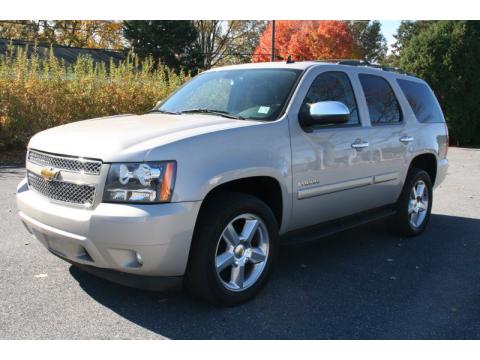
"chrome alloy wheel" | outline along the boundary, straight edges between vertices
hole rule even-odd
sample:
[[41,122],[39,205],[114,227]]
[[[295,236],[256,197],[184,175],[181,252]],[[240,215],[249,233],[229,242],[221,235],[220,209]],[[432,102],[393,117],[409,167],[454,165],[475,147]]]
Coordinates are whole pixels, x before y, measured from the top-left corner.
[[257,216],[253,214],[248,213],[237,216],[224,229],[218,241],[215,256],[215,264],[217,276],[224,287],[231,291],[242,291],[254,285],[263,272],[267,263],[269,248],[269,235],[265,223]]
[[418,180],[412,188],[409,199],[408,208],[408,215],[410,224],[415,228],[419,228],[423,223],[426,217],[429,205],[429,194],[425,182],[422,180]]

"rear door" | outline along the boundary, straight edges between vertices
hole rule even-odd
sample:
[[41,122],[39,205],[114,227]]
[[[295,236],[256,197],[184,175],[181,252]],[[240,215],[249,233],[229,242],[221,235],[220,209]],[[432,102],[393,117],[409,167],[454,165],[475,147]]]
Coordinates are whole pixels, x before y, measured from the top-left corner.
[[379,75],[379,70],[376,74],[359,72],[358,77],[363,94],[370,124],[369,130],[370,146],[372,157],[372,162],[375,166],[373,183],[376,195],[378,206],[391,204],[396,201],[401,191],[403,178],[408,167],[408,150],[416,135],[409,131],[408,120],[405,116],[397,96],[394,90],[399,90],[394,78],[387,73],[386,76]]

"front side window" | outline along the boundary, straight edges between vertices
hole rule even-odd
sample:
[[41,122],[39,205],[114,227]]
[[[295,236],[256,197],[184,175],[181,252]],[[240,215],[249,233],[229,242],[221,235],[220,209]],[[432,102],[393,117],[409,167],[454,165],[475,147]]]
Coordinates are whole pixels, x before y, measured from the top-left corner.
[[241,118],[264,120],[274,120],[279,117],[302,71],[294,69],[249,69],[247,70],[226,70],[206,72],[194,78],[170,97],[155,110],[176,113],[180,113],[198,110],[211,111],[228,114]]
[[444,122],[444,118],[440,109],[436,102],[433,94],[425,84],[402,79],[398,79],[397,81],[401,89],[408,101],[418,121],[424,123]]
[[359,77],[364,93],[366,100],[372,125],[387,124],[397,123],[401,122],[401,113],[398,101],[391,87],[386,79],[380,76],[365,74],[360,74]]
[[[299,117],[304,118],[309,116],[309,108],[311,104],[323,101],[336,101],[341,102],[349,108],[350,112],[350,120],[343,125],[357,125],[360,123],[359,119],[357,106],[352,86],[348,77],[345,73],[336,71],[325,72],[317,76],[317,77],[313,82],[302,104]],[[326,124],[324,125],[316,125],[319,126],[330,126],[333,124]]]

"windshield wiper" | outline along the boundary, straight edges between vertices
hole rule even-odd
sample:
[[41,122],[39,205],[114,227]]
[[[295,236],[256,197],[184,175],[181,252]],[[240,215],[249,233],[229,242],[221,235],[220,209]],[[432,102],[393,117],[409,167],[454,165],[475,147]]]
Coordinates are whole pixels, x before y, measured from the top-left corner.
[[186,110],[179,112],[180,114],[197,113],[212,114],[221,116],[233,119],[245,120],[245,118],[241,116],[229,113],[229,112],[221,110],[216,110],[204,109],[200,108],[198,109],[192,109]]
[[152,109],[152,110],[145,112],[147,113],[151,113],[156,112],[166,114],[174,115],[178,115],[180,114],[179,112],[175,112],[166,110],[156,109]]

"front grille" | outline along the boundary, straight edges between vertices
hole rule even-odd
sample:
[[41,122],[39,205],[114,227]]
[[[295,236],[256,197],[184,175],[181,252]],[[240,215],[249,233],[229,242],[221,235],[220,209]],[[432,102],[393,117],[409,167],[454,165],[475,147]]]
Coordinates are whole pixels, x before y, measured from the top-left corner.
[[79,204],[86,206],[92,206],[94,201],[95,193],[95,186],[89,185],[80,185],[72,183],[57,181],[48,182],[38,175],[28,172],[27,176],[29,187],[44,196],[54,200],[68,203]]
[[62,170],[73,172],[84,173],[94,175],[99,175],[101,170],[102,162],[99,160],[85,159],[74,157],[70,157],[50,154],[31,149],[30,149],[28,153],[28,160],[31,162],[41,166],[50,166]]

